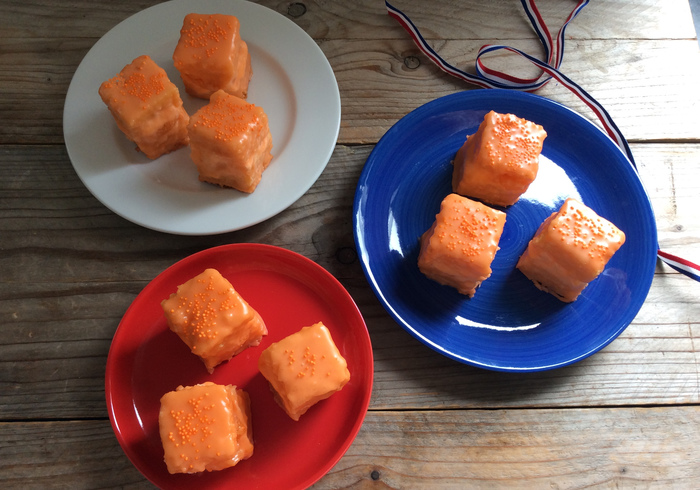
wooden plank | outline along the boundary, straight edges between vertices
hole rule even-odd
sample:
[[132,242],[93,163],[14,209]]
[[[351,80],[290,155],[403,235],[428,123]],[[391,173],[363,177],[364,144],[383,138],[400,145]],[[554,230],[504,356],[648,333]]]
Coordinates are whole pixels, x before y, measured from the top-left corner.
[[628,486],[650,488],[693,488],[700,484],[700,456],[693,449],[696,445],[700,412],[696,406],[661,410],[652,408],[613,409],[532,410],[369,413],[357,439],[346,455],[315,488],[323,489],[378,485],[388,488],[464,488],[465,482],[473,488],[588,488],[594,486],[613,488]]
[[[681,307],[691,315],[700,309],[697,292],[672,298],[669,288],[662,289],[656,284],[673,282],[680,292],[689,286],[687,279],[674,275],[656,279],[649,300],[634,323],[616,340],[601,352],[572,366],[549,372],[528,374],[507,374],[490,372],[448,360],[417,341],[392,321],[366,290],[349,288],[365,317],[374,346],[375,368],[374,390],[371,405],[373,409],[528,407],[700,403],[700,361],[696,346],[700,328],[696,315],[692,319],[676,313]],[[4,395],[0,400],[0,419],[105,417],[104,368],[111,337],[132,296],[128,294],[107,295],[86,291],[61,298],[49,298],[43,301],[25,300],[27,309],[33,309],[36,315],[46,315],[47,305],[53,305],[51,320],[24,315],[4,325],[4,337],[0,352],[0,387]],[[104,315],[104,319],[68,319],[71,313],[83,311],[81,316]],[[7,311],[13,302],[0,299],[0,310]]]
[[[581,39],[686,39],[696,37],[687,0],[603,0],[590,3],[566,30],[567,37]],[[0,30],[8,37],[87,37],[98,38],[119,22],[144,9],[159,3],[157,0],[128,0],[97,9],[90,0],[71,0],[58,3],[44,0],[2,0],[4,16],[0,20]],[[530,39],[534,33],[520,4],[507,0],[483,0],[453,5],[449,2],[422,2],[418,0],[394,0],[392,4],[405,11],[428,39]],[[302,10],[290,8],[292,2],[277,0],[261,0],[257,2],[289,18],[316,39],[379,39],[402,38],[405,32],[387,15],[383,3],[372,0],[360,0],[350,3],[313,0],[301,2],[304,6]],[[564,4],[557,0],[538,0],[537,5],[552,34],[556,33],[575,4],[571,2]]]
[[[563,71],[604,105],[630,140],[700,140],[700,125],[684,124],[680,115],[700,108],[700,95],[693,88],[700,75],[700,56],[696,42],[685,37],[678,39],[661,38],[652,40],[592,38],[569,40]],[[399,119],[411,110],[439,96],[475,87],[458,81],[438,70],[419,52],[407,35],[398,33],[389,38],[376,40],[368,34],[339,38],[318,36],[318,41],[335,71],[341,93],[342,111],[341,144],[374,143]],[[78,15],[72,10],[57,7],[56,18],[70,16],[65,23],[57,22],[53,16],[42,37],[26,37],[35,31],[0,38],[0,115],[16,123],[0,127],[0,144],[62,144],[62,112],[66,91],[77,66],[95,41],[97,37],[79,37],[77,33],[56,43],[56,36],[66,36],[60,29],[73,29],[78,21],[106,12]],[[433,42],[436,51],[456,66],[472,70],[477,51],[486,37],[475,39],[459,37]],[[553,82],[538,93],[567,105],[591,119],[595,116],[578,99]],[[507,68],[510,73],[527,75],[533,73],[533,68],[510,55],[495,55],[487,60],[494,69]],[[500,42],[517,47],[539,56],[541,50],[532,35],[506,38],[501,32]],[[417,58],[421,65],[410,69],[403,61],[409,57]],[[616,61],[608,66],[599,64],[602,54]],[[603,19],[620,19],[620,15],[603,15]],[[24,12],[25,6],[13,3],[15,10]],[[652,7],[644,7],[645,16],[654,11]],[[332,25],[346,23],[343,16]],[[353,15],[364,10],[359,9],[342,15]],[[392,20],[382,16],[381,25]],[[376,13],[366,16],[376,22]],[[92,10],[91,4],[77,3]],[[608,2],[606,8],[612,8],[613,2]],[[110,27],[105,25],[98,35]]]
[[[233,242],[264,242],[305,254],[335,275],[354,297],[366,319],[373,340],[376,369],[372,409],[495,407],[599,406],[616,405],[698,403],[700,373],[697,338],[700,334],[700,285],[660,265],[647,300],[631,327],[602,352],[570,368],[532,375],[503,375],[465,366],[442,357],[408,335],[386,313],[370,290],[357,259],[352,232],[352,207],[356,182],[372,146],[337,147],[329,166],[309,192],[287,210],[265,222],[242,231],[217,236],[199,237],[172,236],[140,228],[113,214],[92,197],[75,174],[60,146],[0,147],[0,271],[0,316],[3,320],[3,336],[0,353],[0,419],[105,417],[104,370],[111,337],[129,304],[150,280],[175,261],[202,249]],[[633,144],[659,221],[661,242],[666,250],[700,262],[700,228],[696,208],[697,182],[690,177],[700,156],[700,145]]]
[[154,488],[131,463],[122,451],[107,419],[63,422],[31,422],[27,423],[7,422],[0,423],[0,486],[7,489],[110,488],[150,489]]
[[[543,410],[469,410],[398,412],[369,412],[356,439],[340,462],[313,487],[317,490],[336,488],[463,488],[466,480],[476,488],[508,487],[513,488],[574,488],[631,486],[649,488],[696,488],[700,483],[700,456],[694,449],[700,436],[700,407],[689,406],[670,408],[630,408]],[[26,422],[0,423],[0,485],[4,488],[105,488],[110,487],[153,488],[130,463],[119,447],[107,420],[61,422]]]
[[[87,274],[94,280],[118,277],[143,283],[175,260],[198,249],[202,245],[215,245],[232,241],[270,241],[311,257],[332,269],[338,267],[337,252],[346,247],[354,247],[351,224],[355,186],[372,146],[352,147],[338,146],[327,168],[309,192],[287,210],[272,219],[245,230],[221,236],[197,237],[174,237],[135,226],[110,212],[90,194],[77,177],[62,147],[0,147],[3,164],[0,169],[0,240],[6,252],[0,258],[6,279],[24,283],[27,277],[41,277],[45,281],[73,281],[75,274]],[[700,152],[700,144],[633,144],[632,148],[655,212],[662,248],[680,255],[687,254],[690,260],[700,262],[700,225],[697,220],[696,197],[700,191],[692,177]],[[48,242],[59,244],[60,262],[49,261],[52,267],[39,268],[43,263],[34,264],[37,276],[27,275],[25,267],[33,264],[22,262],[41,250]],[[147,259],[157,259],[144,274],[133,265]],[[104,258],[102,254],[108,254],[115,270],[105,271],[100,261]],[[93,226],[103,230],[99,235],[88,232]],[[342,278],[346,274],[339,269],[333,271]],[[65,266],[71,260],[80,265]]]
[[[695,41],[656,41],[637,42],[603,41],[572,41],[562,71],[604,106],[629,140],[696,141],[700,138],[700,124],[689,124],[682,122],[700,106],[700,95],[692,88],[695,80],[700,79],[700,54]],[[327,42],[321,44],[332,64],[341,89],[343,112],[340,142],[355,143],[369,143],[377,141],[396,121],[412,110],[439,97],[474,87],[442,72],[417,50],[410,40]],[[451,63],[473,73],[474,62],[479,45],[458,40],[435,42],[434,49]],[[578,98],[558,83],[552,82],[536,93],[564,104],[600,126],[596,116]],[[490,66],[517,75],[534,74],[530,68],[523,66],[522,72],[510,66],[514,55],[499,55],[488,59]],[[420,59],[420,64],[416,69],[408,68],[404,61],[410,57]],[[599,56],[602,51],[615,63],[600,65]],[[504,44],[515,45],[504,39]]]
[[[593,2],[586,6],[566,29],[566,39],[686,39],[695,37],[688,1],[676,0],[664,2],[655,0],[639,1],[625,1],[605,0]],[[456,3],[444,2],[413,2],[405,0],[396,0],[390,3],[408,15],[426,39],[484,39],[490,41],[494,39],[531,39],[534,32],[519,3],[506,1]],[[568,15],[576,4],[572,2],[563,2],[556,0],[538,0],[536,4],[552,35],[556,35]],[[372,32],[372,38],[384,38],[378,33]],[[479,23],[469,21],[474,18],[479,18]]]
[[[606,107],[627,138],[631,140],[679,141],[700,139],[700,124],[686,124],[684,115],[695,112],[700,105],[700,95],[694,88],[694,81],[700,78],[700,54],[695,41],[633,41],[573,41],[563,71]],[[475,87],[444,74],[419,53],[411,41],[403,39],[378,41],[322,41],[321,46],[333,67],[341,93],[342,117],[339,142],[347,144],[376,143],[387,130],[408,112],[438,97]],[[79,40],[64,46],[57,56],[50,40],[28,40],[30,52],[6,55],[0,59],[0,111],[6,120],[15,120],[16,124],[0,126],[0,144],[59,144],[63,142],[62,113],[65,94],[75,69],[90,46],[89,41]],[[459,40],[442,42],[435,47],[439,53],[457,66],[472,67],[479,45]],[[537,93],[566,105],[600,126],[591,110],[565,88],[553,82]],[[512,56],[498,55],[488,61],[493,68],[507,67],[513,60]],[[609,66],[599,65],[597,52],[607,51],[619,63]],[[422,63],[416,68],[408,68],[404,60],[413,56]],[[525,66],[520,71],[510,66],[510,73],[532,74],[532,68]],[[5,43],[4,48],[16,53],[16,48]]]
[[696,263],[700,263],[700,236],[697,231],[684,233],[698,224],[697,200],[700,190],[696,188],[694,171],[697,167],[696,145],[662,145],[664,151],[659,154],[657,145],[643,144],[633,146],[633,153],[638,164],[641,177],[654,209],[661,248],[682,256]]

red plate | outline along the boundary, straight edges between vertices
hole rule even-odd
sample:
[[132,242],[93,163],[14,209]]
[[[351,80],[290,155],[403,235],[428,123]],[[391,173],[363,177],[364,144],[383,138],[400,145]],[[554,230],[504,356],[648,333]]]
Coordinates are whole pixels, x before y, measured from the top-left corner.
[[[362,316],[350,295],[332,275],[312,261],[296,253],[274,246],[255,244],[233,244],[208,249],[181,260],[156,277],[136,298],[120,322],[111,345],[106,368],[106,398],[111,423],[121,446],[134,465],[153,483],[162,488],[242,488],[307,488],[326,474],[349,448],[361,426],[369,404],[373,380],[373,358],[370,338]],[[253,457],[225,470],[192,475],[170,475],[165,466],[158,428],[159,397],[181,385],[192,385],[206,381],[237,385],[251,396],[254,449]],[[179,285],[210,267],[218,270],[265,320],[269,333],[258,347],[249,348],[228,362],[220,364],[210,376],[203,364],[167,326],[160,305]],[[297,423],[289,418],[276,403],[257,366],[258,356],[269,345],[317,321],[323,321],[348,364],[352,378],[341,391],[315,405]]]

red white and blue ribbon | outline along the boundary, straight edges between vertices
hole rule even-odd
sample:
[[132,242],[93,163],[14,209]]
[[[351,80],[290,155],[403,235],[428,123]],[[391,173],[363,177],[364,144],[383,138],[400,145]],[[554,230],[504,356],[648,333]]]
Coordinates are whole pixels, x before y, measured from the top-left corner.
[[[530,92],[536,91],[553,78],[576,95],[590,108],[600,121],[605,131],[616,144],[623,150],[634,170],[638,170],[628,142],[605,108],[588,93],[559,70],[563,60],[564,52],[565,28],[591,0],[580,0],[567,18],[558,32],[555,45],[549,30],[538,10],[534,0],[521,0],[524,9],[544,49],[544,61],[512,47],[503,45],[489,44],[481,47],[477,54],[475,64],[476,74],[463,71],[445,61],[426,41],[414,23],[401,11],[385,1],[388,15],[397,20],[411,36],[419,49],[444,72],[472,84],[485,88],[496,88],[511,89]],[[498,50],[504,50],[520,55],[538,67],[542,73],[535,78],[521,78],[499,71],[488,68],[484,63],[483,56]],[[658,249],[658,258],[675,270],[700,282],[700,266],[694,263]]]
[[694,279],[700,282],[700,266],[687,260],[658,249],[658,257],[666,264],[678,272]]

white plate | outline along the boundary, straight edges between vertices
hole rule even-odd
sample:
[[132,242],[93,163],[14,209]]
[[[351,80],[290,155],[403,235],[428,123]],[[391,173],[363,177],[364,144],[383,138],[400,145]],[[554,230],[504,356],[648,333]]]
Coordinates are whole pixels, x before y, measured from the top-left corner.
[[[241,0],[204,0],[194,3],[183,0],[174,0],[147,9],[121,22],[101,38],[86,55],[76,71],[68,90],[64,110],[64,137],[69,156],[77,174],[93,195],[115,213],[141,226],[164,232],[187,235],[206,235],[238,230],[272,217],[292,204],[310,188],[323,171],[334,149],[340,125],[340,98],[337,83],[328,61],[316,43],[300,28],[287,18],[268,8]],[[97,91],[101,83],[114,76],[127,64],[140,55],[148,55],[167,72],[169,77],[179,88],[186,109],[191,115],[207,102],[188,96],[172,61],[172,54],[177,43],[184,16],[191,12],[231,14],[241,21],[241,36],[249,46],[253,70],[247,101],[263,108],[268,116],[273,142],[273,159],[256,191],[250,195],[234,190],[199,182],[196,169],[189,156],[190,150],[186,147],[152,161],[136,150],[134,145],[119,130]]]

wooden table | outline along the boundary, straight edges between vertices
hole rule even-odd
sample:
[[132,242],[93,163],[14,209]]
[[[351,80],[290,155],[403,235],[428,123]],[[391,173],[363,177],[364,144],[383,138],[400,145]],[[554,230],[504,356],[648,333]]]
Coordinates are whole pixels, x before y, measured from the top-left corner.
[[[371,404],[361,431],[346,455],[314,488],[462,488],[469,487],[574,488],[587,487],[700,488],[700,285],[659,264],[647,300],[633,323],[608,348],[570,367],[533,374],[506,374],[483,370],[448,360],[411,337],[392,320],[370,290],[356,256],[351,223],[354,188],[366,159],[383,133],[411,110],[442,95],[475,88],[441,73],[420,52],[379,1],[291,3],[273,0],[259,2],[291,18],[317,41],[336,73],[342,101],[342,123],[336,149],[324,173],[305,195],[281,214],[243,231],[211,236],[175,236],[144,229],[110,212],[82,185],[69,161],[63,141],[62,118],[66,90],[79,62],[97,40],[120,21],[156,2],[2,0],[0,22],[0,423],[0,486],[4,488],[150,488],[149,484],[124,455],[110,427],[105,404],[104,379],[108,348],[122,315],[141,289],[169,265],[195,252],[221,244],[251,242],[273,244],[305,255],[335,275],[355,299],[365,318],[373,342],[375,374]],[[700,116],[700,55],[687,0],[592,1],[569,27],[563,71],[599,100],[608,110],[630,142],[656,213],[661,248],[700,263]],[[441,55],[460,67],[472,67],[477,48],[486,43],[508,44],[539,55],[539,45],[517,0],[477,0],[469,2],[396,0]],[[595,120],[591,111],[555,81],[538,92]],[[540,0],[540,10],[555,33],[574,1]],[[519,65],[503,54],[494,63]]]

